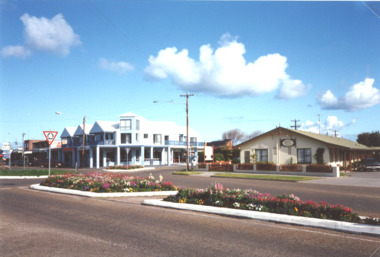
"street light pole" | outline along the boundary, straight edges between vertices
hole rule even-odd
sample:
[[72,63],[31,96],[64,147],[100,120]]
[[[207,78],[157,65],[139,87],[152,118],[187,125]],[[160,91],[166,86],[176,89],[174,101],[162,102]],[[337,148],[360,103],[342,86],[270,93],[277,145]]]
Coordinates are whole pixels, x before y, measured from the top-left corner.
[[23,165],[25,171],[25,154],[24,156],[25,152],[24,151],[25,147],[25,143],[24,139],[25,133],[23,133],[22,136],[22,151]]
[[186,97],[186,122],[187,146],[187,150],[186,167],[186,171],[190,170],[189,169],[189,159],[190,155],[189,148],[189,101],[189,96],[194,96],[194,94],[190,94],[187,92],[186,91],[186,95],[179,95],[182,97]]

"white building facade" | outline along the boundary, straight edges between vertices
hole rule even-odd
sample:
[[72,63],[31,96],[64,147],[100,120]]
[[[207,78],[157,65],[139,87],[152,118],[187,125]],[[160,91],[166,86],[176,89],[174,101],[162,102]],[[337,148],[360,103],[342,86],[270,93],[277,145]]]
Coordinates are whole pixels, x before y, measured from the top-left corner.
[[[150,121],[140,116],[129,112],[121,115],[119,121],[96,121],[93,125],[85,124],[85,130],[83,134],[83,125],[79,125],[77,128],[69,127],[65,128],[61,135],[62,145],[62,161],[67,166],[97,168],[117,165],[139,165],[144,166],[165,165],[169,166],[175,163],[186,163],[187,152],[186,127],[180,127],[173,122],[159,121]],[[190,153],[190,160],[196,165],[198,149],[203,149],[204,143],[200,142],[200,135],[191,129],[189,129]]]
[[240,163],[254,163],[262,162],[273,163],[277,165],[290,164],[313,164],[318,163],[315,156],[319,148],[320,150],[323,163],[328,164],[333,166],[348,167],[350,163],[359,160],[372,153],[373,149],[352,141],[346,139],[297,130],[279,127],[238,145],[240,149]]

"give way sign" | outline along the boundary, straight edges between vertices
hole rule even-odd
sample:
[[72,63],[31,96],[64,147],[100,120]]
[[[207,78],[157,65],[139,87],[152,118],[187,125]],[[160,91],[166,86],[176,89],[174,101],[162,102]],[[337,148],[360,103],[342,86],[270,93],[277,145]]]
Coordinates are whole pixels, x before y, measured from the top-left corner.
[[50,146],[52,144],[58,133],[57,131],[43,131],[44,134]]

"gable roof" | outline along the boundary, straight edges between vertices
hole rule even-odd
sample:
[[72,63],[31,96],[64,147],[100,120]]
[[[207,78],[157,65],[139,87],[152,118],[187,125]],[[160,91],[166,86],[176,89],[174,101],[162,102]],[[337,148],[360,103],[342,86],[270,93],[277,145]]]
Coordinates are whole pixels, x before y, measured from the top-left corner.
[[282,135],[287,134],[294,134],[304,136],[313,140],[319,141],[329,145],[338,147],[343,148],[355,150],[372,150],[372,148],[366,146],[353,141],[348,140],[343,138],[336,137],[320,134],[309,132],[292,129],[285,128],[281,127],[277,127],[277,128],[262,134],[256,137],[246,141],[236,146],[239,147],[246,143],[257,139],[265,136],[269,134],[277,135],[282,134]]
[[60,137],[63,138],[68,138],[73,136],[76,130],[76,127],[65,127]]
[[119,127],[120,126],[119,122],[111,121],[96,121],[89,133],[93,134],[96,133],[112,132],[116,131]]
[[[78,125],[78,126],[75,131],[74,136],[82,136],[83,134],[83,124],[82,124]],[[86,124],[85,125],[85,134],[89,134],[90,131],[93,126],[94,125]]]

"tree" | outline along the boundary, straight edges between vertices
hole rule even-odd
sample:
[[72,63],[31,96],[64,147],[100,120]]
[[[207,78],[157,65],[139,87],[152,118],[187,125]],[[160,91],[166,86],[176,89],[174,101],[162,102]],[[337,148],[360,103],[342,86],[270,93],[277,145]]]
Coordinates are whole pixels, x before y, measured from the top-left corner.
[[373,147],[380,146],[380,132],[378,131],[370,133],[367,132],[363,133],[362,133],[357,136],[357,142],[361,144],[365,145],[369,147]]
[[223,133],[222,138],[224,140],[228,139],[232,139],[232,145],[234,146],[238,144],[253,138],[263,133],[261,131],[257,130],[248,135],[243,132],[239,129],[233,129]]
[[245,141],[247,135],[239,129],[234,129],[227,131],[223,133],[222,138],[223,140],[230,139],[232,140],[232,145],[234,146],[240,143],[241,142]]

